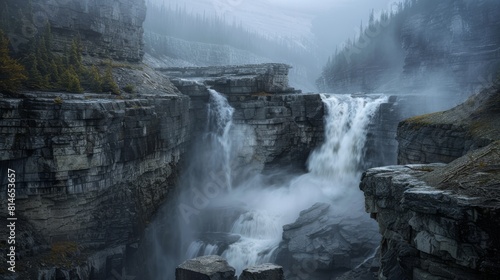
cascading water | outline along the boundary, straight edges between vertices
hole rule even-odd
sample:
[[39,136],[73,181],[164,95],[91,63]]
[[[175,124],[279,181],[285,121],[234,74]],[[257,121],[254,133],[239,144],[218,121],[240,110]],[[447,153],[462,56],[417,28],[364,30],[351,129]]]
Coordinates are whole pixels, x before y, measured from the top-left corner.
[[230,190],[232,186],[231,174],[232,172],[230,165],[232,138],[230,136],[230,131],[232,124],[234,109],[229,104],[226,98],[215,90],[209,88],[210,100],[208,107],[208,130],[205,137],[209,137],[212,142],[213,140],[213,153],[210,153],[216,157],[222,155],[222,160],[218,160],[218,158],[211,158],[210,164],[221,165],[219,168],[225,176],[225,182]]
[[318,149],[313,152],[308,160],[308,168],[310,172],[316,175],[341,179],[345,176],[349,177],[359,171],[359,166],[363,156],[363,149],[365,144],[367,133],[367,127],[373,115],[381,103],[385,102],[387,98],[377,98],[373,99],[364,97],[352,97],[348,95],[332,95],[328,96],[322,95],[323,100],[327,108],[328,113],[325,125],[325,143]]
[[[194,157],[181,186],[186,192],[180,199],[181,203],[191,201],[196,192],[189,192],[194,188],[210,184],[216,178],[222,181],[222,191],[212,196],[194,220],[188,223],[181,220],[179,224],[179,243],[182,247],[176,259],[177,265],[187,259],[203,255],[218,254],[226,258],[239,274],[247,266],[273,261],[273,253],[277,248],[282,239],[283,225],[293,223],[298,217],[300,212],[318,202],[330,203],[337,213],[357,211],[362,214],[364,206],[362,194],[357,187],[360,173],[359,168],[362,159],[367,127],[372,116],[378,107],[386,99],[379,97],[355,97],[340,95],[322,96],[328,113],[325,119],[325,143],[312,153],[308,161],[309,173],[293,177],[285,183],[271,184],[269,179],[274,176],[282,178],[286,171],[276,170],[268,175],[248,172],[234,169],[234,161],[240,151],[234,144],[244,142],[239,138],[252,136],[234,133],[238,125],[232,123],[233,109],[222,95],[211,89],[208,115],[208,130]],[[246,178],[234,181],[233,176],[245,174]]]

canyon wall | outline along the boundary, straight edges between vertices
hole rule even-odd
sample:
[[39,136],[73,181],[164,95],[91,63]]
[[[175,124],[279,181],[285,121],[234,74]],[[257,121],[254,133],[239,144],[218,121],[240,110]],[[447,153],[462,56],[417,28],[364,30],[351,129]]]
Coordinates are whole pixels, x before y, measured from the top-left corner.
[[[21,219],[20,223],[33,228],[39,244],[51,245],[70,242],[77,243],[85,254],[135,242],[150,219],[175,185],[178,165],[189,141],[189,98],[176,94],[151,96],[143,96],[128,100],[106,99],[98,95],[64,95],[48,93],[32,93],[22,99],[1,99],[0,104],[1,151],[0,166],[1,173],[6,175],[9,168],[16,171],[16,215]],[[19,256],[22,260],[34,255],[32,246],[20,247]],[[0,197],[6,201],[7,177],[2,176]],[[104,268],[97,265],[88,271],[91,278],[97,270],[107,268],[104,260]],[[47,265],[61,266],[61,264],[47,261]],[[1,213],[5,217],[6,207]],[[63,97],[59,102],[56,96]]]
[[[116,96],[90,93],[76,94],[37,92],[23,92],[22,98],[2,97],[0,101],[0,172],[7,174],[9,168],[16,171],[16,214],[18,218],[18,234],[30,237],[19,241],[17,253],[23,264],[32,267],[22,272],[22,276],[44,279],[59,277],[87,279],[108,277],[114,271],[122,271],[128,255],[133,253],[145,228],[162,203],[174,192],[181,163],[192,139],[206,128],[209,97],[207,84],[225,91],[231,105],[235,108],[234,120],[235,130],[255,136],[239,155],[241,164],[256,163],[259,170],[276,165],[289,164],[303,168],[310,151],[323,140],[323,102],[319,94],[303,95],[288,86],[287,65],[257,65],[252,66],[200,69],[216,71],[204,84],[180,79],[174,80],[179,90],[147,70],[143,73],[163,82],[161,89],[155,84],[144,83],[139,89],[144,92]],[[0,183],[1,191],[0,198],[6,199],[8,181],[5,175]],[[117,78],[129,77],[120,70]],[[6,207],[0,213],[3,218],[7,217]],[[234,71],[247,74],[231,77]],[[38,265],[41,259],[45,259],[43,268]],[[138,70],[127,70],[134,76]],[[278,92],[273,95],[262,90]],[[1,232],[8,234],[4,227]]]
[[397,138],[399,143],[398,156],[398,161],[401,164],[416,163],[430,163],[439,162],[448,163],[466,154],[470,151],[486,146],[494,141],[499,139],[500,135],[497,127],[499,96],[499,92],[498,87],[493,86],[470,98],[464,103],[450,110],[436,113],[418,116],[405,120],[399,124]]
[[0,25],[10,39],[14,52],[26,50],[30,47],[31,39],[46,32],[46,27],[49,23],[53,37],[52,51],[62,52],[71,46],[71,41],[78,38],[81,42],[83,53],[92,56],[117,60],[126,60],[136,62],[141,62],[144,53],[142,37],[143,33],[142,25],[146,16],[146,8],[145,1],[127,0],[87,0],[83,1],[67,0],[18,1],[14,0],[7,0],[2,5]]
[[254,162],[259,165],[261,170],[264,166],[281,165],[292,165],[303,169],[309,153],[323,141],[324,127],[323,129],[324,106],[320,94],[303,94],[288,85],[288,76],[289,66],[284,64],[260,64],[256,65],[230,66],[226,67],[172,68],[161,68],[160,71],[174,78],[173,82],[181,92],[191,97],[191,112],[194,123],[194,130],[199,132],[205,128],[199,125],[206,123],[206,105],[209,101],[209,93],[207,88],[212,88],[225,95],[235,111],[233,118],[235,129],[256,140],[245,143],[245,151],[241,151],[240,157],[244,163]]
[[499,275],[500,261],[498,257],[499,245],[496,237],[500,234],[498,226],[499,208],[499,183],[498,152],[500,131],[497,124],[500,120],[498,93],[498,87],[491,87],[472,97],[466,102],[450,110],[411,118],[400,123],[397,134],[400,145],[398,161],[405,166],[392,166],[369,169],[363,176],[360,187],[365,193],[366,209],[378,222],[382,237],[380,258],[381,264],[379,279],[497,279]]

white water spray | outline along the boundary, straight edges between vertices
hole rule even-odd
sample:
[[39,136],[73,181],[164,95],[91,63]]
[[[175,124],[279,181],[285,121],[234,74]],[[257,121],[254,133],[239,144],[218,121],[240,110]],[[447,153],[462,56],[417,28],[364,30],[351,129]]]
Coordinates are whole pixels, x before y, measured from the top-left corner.
[[[312,153],[308,161],[309,173],[294,177],[280,185],[269,185],[268,179],[273,176],[281,178],[291,177],[286,171],[276,170],[270,175],[255,174],[242,178],[233,186],[232,175],[241,175],[231,162],[239,151],[233,143],[242,143],[241,137],[251,137],[231,132],[237,125],[232,124],[232,117],[234,112],[224,96],[210,89],[210,103],[208,113],[208,130],[204,140],[211,140],[205,144],[210,150],[203,149],[201,152],[209,154],[192,160],[204,161],[196,165],[201,165],[203,173],[192,173],[190,186],[207,183],[209,179],[204,177],[213,171],[228,184],[227,192],[222,192],[210,201],[210,207],[225,212],[205,217],[200,221],[208,224],[220,220],[224,213],[242,213],[227,223],[227,234],[239,236],[239,240],[231,242],[222,254],[236,270],[237,274],[249,266],[273,261],[272,256],[282,239],[283,225],[293,223],[299,215],[300,211],[307,209],[317,202],[325,202],[331,204],[330,208],[338,214],[363,213],[364,205],[363,196],[357,187],[360,173],[359,167],[362,160],[368,125],[371,118],[380,104],[384,102],[385,98],[356,97],[332,95],[323,97],[327,112],[325,119],[325,143]],[[210,241],[195,238],[188,241],[184,248],[183,259],[177,263],[194,257],[213,254],[220,251],[219,247]],[[215,232],[204,232],[204,226],[190,224],[181,230],[181,236],[206,236]],[[241,174],[246,174],[244,169]]]
[[308,168],[310,172],[316,175],[329,177],[339,180],[349,177],[358,172],[363,155],[363,149],[366,141],[367,129],[369,123],[376,111],[382,103],[386,102],[387,98],[379,98],[353,97],[346,95],[334,95],[328,96],[322,95],[323,100],[327,108],[327,115],[325,125],[325,141],[323,145],[312,153],[308,160]]
[[[308,164],[310,173],[295,178],[285,185],[272,188],[264,186],[258,179],[250,179],[236,188],[220,200],[226,203],[243,200],[247,211],[241,215],[233,224],[230,233],[240,235],[241,239],[224,251],[223,255],[239,273],[247,266],[268,262],[281,240],[283,225],[293,222],[297,217],[300,211],[306,209],[316,202],[331,202],[344,199],[345,209],[362,210],[362,197],[356,187],[359,179],[359,168],[362,160],[368,125],[370,121],[380,104],[384,102],[386,98],[375,98],[343,96],[333,96],[322,96],[328,113],[325,119],[325,143],[311,155]],[[351,203],[350,199],[355,199],[357,203]]]

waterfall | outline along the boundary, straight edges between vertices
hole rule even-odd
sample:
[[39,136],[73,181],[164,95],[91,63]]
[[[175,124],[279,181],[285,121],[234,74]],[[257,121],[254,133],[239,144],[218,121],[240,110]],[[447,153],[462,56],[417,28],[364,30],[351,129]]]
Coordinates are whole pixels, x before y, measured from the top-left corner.
[[[206,133],[194,144],[189,165],[179,183],[179,188],[182,192],[179,197],[179,203],[192,207],[203,206],[201,210],[192,214],[190,222],[178,217],[178,239],[169,240],[176,252],[165,252],[167,259],[174,259],[175,266],[188,259],[204,255],[220,254],[235,268],[237,275],[248,266],[274,261],[273,256],[282,239],[284,225],[295,222],[301,211],[307,209],[317,202],[327,203],[331,205],[330,209],[339,215],[355,212],[363,216],[364,208],[363,195],[357,187],[368,125],[377,108],[386,99],[377,97],[356,97],[335,95],[323,96],[326,111],[325,122],[325,142],[312,153],[308,161],[308,173],[300,175],[289,175],[284,169],[269,170],[264,174],[250,172],[248,166],[238,167],[237,161],[241,148],[241,143],[255,141],[255,135],[238,133],[240,124],[233,124],[232,120],[234,112],[226,98],[214,90],[210,90]],[[194,198],[200,193],[204,186],[211,185],[215,181],[221,181],[224,186],[223,191],[214,192],[200,205],[192,204]],[[158,279],[171,279],[172,271],[157,271]],[[162,266],[160,262],[156,267],[160,270]],[[275,178],[280,178],[277,185]],[[159,260],[165,259],[160,255]]]
[[228,188],[231,189],[232,185],[232,180],[231,176],[232,170],[230,165],[232,140],[230,136],[230,132],[232,125],[234,110],[229,104],[225,97],[213,89],[209,89],[210,96],[207,113],[208,122],[206,135],[212,142],[212,153],[208,163],[215,165],[210,168],[218,168],[215,166],[220,165],[218,170],[212,170],[212,174],[222,174],[223,177]]
[[328,96],[322,95],[323,102],[325,103],[327,109],[327,113],[325,121],[325,142],[320,148],[315,150],[310,156],[308,160],[308,170],[315,175],[324,176],[341,180],[346,177],[358,172],[363,155],[363,150],[366,140],[368,124],[379,107],[381,103],[386,102],[386,98],[352,97],[348,95],[334,95]]
[[282,230],[279,220],[279,216],[273,215],[266,211],[252,210],[241,215],[234,223],[230,233],[238,234],[242,237],[237,243],[233,244],[223,253],[223,257],[232,261],[230,262],[240,273],[243,268],[253,265],[265,263],[269,261],[272,254],[281,240]]

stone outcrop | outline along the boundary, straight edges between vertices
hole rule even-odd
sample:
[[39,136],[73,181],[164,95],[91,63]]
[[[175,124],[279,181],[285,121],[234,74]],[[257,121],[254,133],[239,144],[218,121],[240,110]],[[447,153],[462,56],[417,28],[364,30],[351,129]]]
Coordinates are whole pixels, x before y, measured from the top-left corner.
[[399,124],[397,138],[399,143],[398,158],[398,164],[419,163],[430,163],[439,162],[448,163],[475,149],[483,147],[500,138],[500,113],[498,109],[500,102],[500,95],[499,88],[495,86],[484,90],[480,93],[470,97],[466,102],[450,110],[431,114],[418,116],[405,120]]
[[[9,168],[16,171],[16,213],[22,228],[34,228],[35,244],[41,251],[61,242],[75,245],[90,251],[83,250],[85,255],[91,254],[93,250],[122,246],[120,250],[124,254],[125,245],[136,242],[143,228],[172,189],[176,179],[179,163],[189,140],[189,97],[173,94],[142,95],[129,99],[107,99],[100,95],[79,95],[48,93],[29,93],[22,99],[1,99],[0,104],[0,171],[6,174]],[[35,254],[37,250],[28,245],[24,250],[19,247],[18,255],[23,258]],[[0,198],[6,199],[7,177],[2,176]],[[110,269],[113,265],[107,264],[105,256],[103,262],[95,261],[94,265]],[[60,264],[55,260],[46,262],[47,266]],[[7,209],[2,207],[1,216],[5,219]],[[115,270],[122,271],[118,265]]]
[[498,242],[500,215],[499,169],[497,164],[500,142],[494,144],[476,151],[447,165],[439,164],[394,166],[371,169],[364,174],[360,187],[364,191],[366,199],[366,210],[378,221],[382,236],[379,279],[495,279],[499,277],[500,260],[499,256],[500,246]]
[[41,33],[44,33],[47,22],[51,25],[52,33],[54,37],[52,45],[54,51],[62,52],[66,48],[70,46],[73,38],[80,37],[84,53],[92,56],[137,62],[141,61],[144,52],[142,39],[143,33],[143,24],[146,14],[145,0],[89,0],[85,1],[67,0],[25,1],[7,0],[2,6],[2,18],[9,18],[8,24],[3,25],[16,51],[21,48],[27,48],[29,40]]
[[312,150],[323,142],[324,134],[324,104],[319,94],[308,94],[302,95],[290,94],[288,95],[256,96],[241,95],[237,96],[229,96],[228,101],[235,109],[234,122],[237,127],[249,129],[248,133],[255,135],[255,142],[249,143],[248,147],[253,153],[253,161],[268,165],[296,165],[303,166]]
[[[191,100],[191,119],[193,119],[193,129],[195,133],[203,130],[207,114],[206,110],[209,99],[208,87],[213,88],[226,96],[230,104],[235,110],[233,121],[237,129],[244,130],[245,135],[255,135],[255,142],[249,143],[245,149],[250,151],[242,152],[243,163],[250,158],[244,159],[250,155],[252,160],[262,165],[272,165],[282,163],[304,164],[309,154],[323,139],[323,126],[324,106],[320,94],[297,94],[296,90],[288,86],[287,75],[289,66],[281,64],[260,64],[258,65],[246,65],[239,67],[230,66],[226,67],[174,68],[162,69],[163,73],[176,77],[172,81],[183,94],[190,96]],[[256,86],[240,86],[241,79],[247,80]],[[219,86],[215,85],[220,82]]]
[[271,63],[265,64],[244,65],[232,66],[195,67],[165,68],[159,68],[157,69],[170,77],[202,81],[207,85],[216,90],[224,94],[238,94],[261,93],[289,93],[300,92],[290,87],[288,83],[288,72],[291,67],[285,64]]
[[367,137],[365,146],[366,152],[363,161],[363,169],[380,166],[393,165],[397,163],[398,155],[398,143],[397,138],[398,126],[401,121],[414,116],[436,111],[451,108],[450,100],[426,94],[400,94],[398,95],[391,95],[388,99],[386,103],[381,104],[369,123]]
[[242,273],[238,279],[241,280],[284,280],[283,267],[268,263],[267,264],[263,264],[250,267],[243,270]]
[[500,214],[500,170],[498,163],[500,145],[498,124],[500,120],[498,88],[492,87],[470,98],[465,103],[447,111],[416,117],[403,121],[398,128],[398,138],[400,142],[399,163],[428,163],[399,166],[392,166],[370,169],[363,176],[360,188],[365,192],[366,210],[378,221],[382,237],[380,258],[381,266],[378,279],[497,279],[500,275],[500,245],[497,240],[500,233],[498,226]]
[[373,254],[380,240],[377,234],[376,225],[372,224],[366,216],[359,211],[352,211],[340,213],[335,213],[330,205],[325,203],[317,203],[310,208],[301,212],[299,217],[294,223],[283,226],[283,240],[276,253],[276,262],[285,267],[291,268],[287,277],[298,277],[304,279],[304,274],[309,279],[324,279],[325,275],[338,276],[348,270],[353,269],[364,262],[369,256]]
[[177,267],[175,274],[176,280],[190,280],[194,279],[205,280],[236,280],[235,269],[229,265],[225,259],[219,256],[204,256],[189,260],[188,260]]

